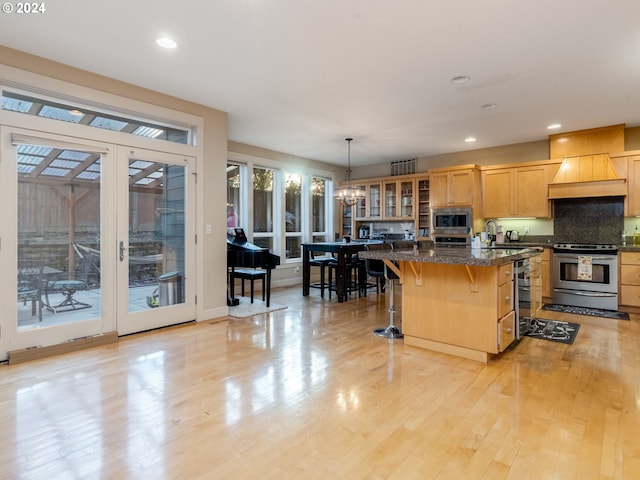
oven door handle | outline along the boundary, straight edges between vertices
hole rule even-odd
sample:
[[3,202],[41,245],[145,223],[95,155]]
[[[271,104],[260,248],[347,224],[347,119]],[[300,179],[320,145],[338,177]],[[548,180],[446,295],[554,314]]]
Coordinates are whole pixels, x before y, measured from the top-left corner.
[[[574,254],[559,254],[557,253],[552,256],[555,258],[559,258],[575,260],[577,261],[578,257],[584,255]],[[618,257],[614,255],[599,256],[595,256],[591,255],[592,261],[595,260],[602,260],[607,261],[614,260]],[[588,256],[590,255],[586,255],[584,256]]]
[[571,290],[559,288],[554,288],[554,292],[562,293],[580,296],[597,297],[612,297],[618,295],[615,293],[585,291]]

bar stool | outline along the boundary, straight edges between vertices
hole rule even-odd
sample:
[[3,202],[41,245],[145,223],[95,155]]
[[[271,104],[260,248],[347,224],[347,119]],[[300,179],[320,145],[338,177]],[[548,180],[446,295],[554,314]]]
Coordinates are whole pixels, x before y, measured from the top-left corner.
[[[366,275],[375,280],[375,284],[368,283],[368,277],[366,282],[365,289],[375,286],[376,288],[376,294],[383,293],[385,292],[386,281],[385,274],[385,266],[383,260],[365,259],[364,263]],[[375,244],[365,245],[365,251],[376,250]],[[391,249],[391,245],[388,246],[376,248],[382,250],[386,250]]]
[[310,283],[309,288],[315,288],[320,289],[322,299],[324,295],[325,288],[329,289],[329,294],[331,297],[331,291],[330,289],[331,285],[330,281],[326,281],[326,270],[330,268],[329,264],[333,259],[331,256],[315,257],[315,252],[311,252],[311,258],[308,265],[318,267],[320,270],[320,281],[316,282]]
[[[360,273],[362,270],[362,262],[355,256],[347,258],[345,265],[345,287],[343,300],[346,301],[350,293],[357,291],[360,293],[362,290],[362,277]],[[338,261],[332,258],[328,264],[329,270],[329,283],[330,285],[329,294],[330,299],[332,290],[337,292]],[[336,280],[334,282],[334,272]]]
[[[375,335],[390,339],[404,338],[401,330],[395,326],[394,320],[395,312],[395,305],[394,288],[395,280],[399,278],[382,260],[370,259],[366,258],[365,261],[367,265],[367,271],[373,273],[376,277],[384,276],[386,282],[389,286],[389,292],[390,298],[388,312],[389,310],[390,324],[386,327],[378,328],[373,331]],[[386,243],[380,244],[370,244],[365,246],[366,251],[383,250],[393,250],[393,245]]]

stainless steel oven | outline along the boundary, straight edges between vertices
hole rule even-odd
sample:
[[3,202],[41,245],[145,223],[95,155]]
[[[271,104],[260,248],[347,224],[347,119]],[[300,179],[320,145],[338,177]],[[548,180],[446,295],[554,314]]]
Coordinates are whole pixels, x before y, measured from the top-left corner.
[[556,244],[554,246],[553,263],[553,303],[611,310],[618,310],[618,270],[617,249],[616,245],[580,244]]
[[433,235],[464,235],[469,234],[472,226],[472,209],[468,207],[452,208],[447,207],[443,208],[432,208],[432,217],[431,230]]

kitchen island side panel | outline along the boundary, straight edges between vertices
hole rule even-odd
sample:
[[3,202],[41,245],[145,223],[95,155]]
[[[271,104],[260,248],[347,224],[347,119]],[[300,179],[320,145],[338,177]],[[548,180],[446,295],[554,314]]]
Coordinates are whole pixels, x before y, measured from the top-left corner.
[[402,290],[402,327],[405,337],[413,337],[490,353],[497,353],[498,289],[498,266],[485,267],[430,263],[421,263],[421,269],[413,270],[407,262],[401,262],[401,269],[403,273]]

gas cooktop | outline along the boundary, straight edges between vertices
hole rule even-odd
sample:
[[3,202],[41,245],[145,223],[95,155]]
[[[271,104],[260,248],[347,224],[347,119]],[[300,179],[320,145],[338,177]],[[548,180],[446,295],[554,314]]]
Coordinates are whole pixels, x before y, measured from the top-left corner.
[[557,243],[553,246],[555,251],[566,251],[578,253],[585,252],[594,252],[605,253],[609,252],[614,254],[618,251],[618,246],[613,244],[581,243]]

